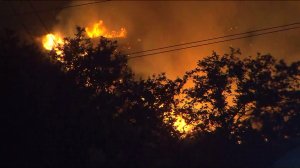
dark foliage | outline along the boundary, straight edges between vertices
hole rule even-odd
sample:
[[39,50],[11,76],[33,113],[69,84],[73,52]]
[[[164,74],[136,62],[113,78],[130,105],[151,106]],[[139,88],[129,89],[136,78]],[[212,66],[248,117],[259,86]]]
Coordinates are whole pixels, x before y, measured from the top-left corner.
[[210,131],[212,126],[214,129],[213,134],[218,134],[231,140],[246,143],[251,143],[284,139],[298,136],[300,133],[297,129],[295,124],[299,115],[300,101],[299,92],[300,94],[300,62],[295,62],[289,65],[282,60],[278,62],[270,55],[263,55],[259,54],[253,58],[249,57],[242,59],[241,54],[239,50],[231,49],[231,53],[220,56],[215,53],[211,56],[205,58],[198,62],[198,67],[186,75],[193,80],[194,84],[192,88],[183,91],[187,94],[186,99],[191,99],[188,108],[192,108],[195,103],[208,104],[190,113],[192,120],[198,119],[202,121],[197,127],[202,132]]
[[[1,61],[0,65],[2,96],[1,112],[2,116],[1,140],[1,165],[8,167],[116,167],[124,166],[135,167],[167,167],[258,166],[270,166],[275,159],[292,146],[290,140],[299,136],[300,70],[300,61],[289,65],[282,60],[278,62],[270,55],[258,55],[253,58],[241,58],[239,50],[232,49],[230,53],[222,56],[215,53],[199,61],[197,67],[182,78],[171,80],[162,74],[144,79],[136,79],[127,64],[127,57],[119,51],[116,42],[103,38],[95,45],[84,34],[84,30],[79,28],[74,38],[65,38],[63,46],[58,47],[64,57],[54,50],[49,53],[43,53],[41,49],[34,45],[24,43],[10,31],[2,36],[0,42]],[[175,120],[171,111],[183,116],[186,121],[195,125],[193,134],[184,139],[179,138],[183,134],[173,127]],[[193,83],[192,87],[184,88],[189,81]],[[180,99],[177,95],[183,95],[185,99]]]

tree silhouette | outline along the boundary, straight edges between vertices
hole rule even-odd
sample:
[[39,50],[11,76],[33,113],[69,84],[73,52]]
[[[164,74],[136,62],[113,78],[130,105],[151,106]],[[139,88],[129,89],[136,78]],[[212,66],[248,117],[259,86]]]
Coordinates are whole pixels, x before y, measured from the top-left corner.
[[3,128],[1,128],[3,135],[1,146],[1,154],[5,157],[1,163],[4,167],[17,167],[21,166],[32,167],[56,167],[64,165],[81,165],[84,158],[84,151],[81,146],[85,138],[84,131],[86,123],[83,111],[88,111],[87,105],[88,95],[80,90],[73,83],[72,79],[64,75],[57,66],[53,65],[37,46],[22,42],[13,32],[9,32],[1,36],[1,61],[1,86],[3,99],[1,108]]
[[[259,165],[267,166],[289,147],[277,147],[273,145],[287,142],[299,136],[300,70],[300,62],[286,63],[282,60],[277,61],[270,55],[260,55],[243,58],[239,50],[231,49],[229,54],[219,55],[215,53],[199,61],[196,68],[186,73],[183,77],[172,80],[163,73],[143,79],[137,79],[127,63],[127,56],[120,51],[117,42],[101,37],[97,44],[85,36],[84,29],[78,28],[74,37],[64,38],[64,44],[49,53],[45,53],[35,45],[23,43],[12,31],[3,35],[0,41],[1,60],[0,65],[1,71],[3,103],[1,111],[3,111],[3,142],[1,148],[5,157],[1,165],[13,167],[21,166],[36,167],[102,167],[117,167],[121,165],[132,167],[195,167]],[[185,133],[178,130],[174,126],[177,114],[181,116],[187,124],[191,124],[193,129],[183,140],[182,138]]]
[[111,166],[125,164],[133,166],[147,162],[151,163],[151,159],[138,161],[135,159],[130,159],[145,155],[154,158],[159,158],[157,151],[162,146],[171,146],[174,138],[170,133],[175,130],[170,124],[166,125],[163,121],[165,110],[170,110],[170,105],[173,100],[175,84],[164,75],[154,76],[146,80],[136,80],[133,74],[127,64],[127,60],[125,55],[118,51],[117,42],[101,37],[95,46],[87,37],[86,39],[84,29],[77,28],[78,32],[74,38],[64,38],[64,45],[59,46],[57,50],[52,50],[50,54],[52,61],[58,65],[63,71],[75,81],[78,86],[90,93],[90,103],[93,108],[90,115],[94,116],[90,122],[90,128],[94,132],[90,142],[97,150],[102,151],[109,157],[119,157],[109,160],[105,164]]
[[[211,56],[199,61],[197,68],[187,73],[187,77],[192,79],[194,83],[193,87],[184,91],[187,95],[186,99],[191,99],[189,108],[195,107],[195,104],[202,104],[201,108],[195,110],[190,114],[195,116],[194,112],[200,117],[192,117],[192,119],[200,121],[197,128],[201,131],[208,132],[214,130],[214,133],[219,133],[223,136],[238,142],[255,140],[255,133],[258,139],[266,141],[294,136],[297,134],[296,128],[290,128],[291,122],[295,122],[299,105],[299,97],[296,96],[299,94],[299,61],[288,65],[282,60],[278,62],[270,55],[264,55],[258,54],[255,58],[248,57],[241,60],[241,54],[239,50],[231,49],[231,53],[220,56],[215,53]],[[293,133],[287,133],[289,129],[293,129]]]

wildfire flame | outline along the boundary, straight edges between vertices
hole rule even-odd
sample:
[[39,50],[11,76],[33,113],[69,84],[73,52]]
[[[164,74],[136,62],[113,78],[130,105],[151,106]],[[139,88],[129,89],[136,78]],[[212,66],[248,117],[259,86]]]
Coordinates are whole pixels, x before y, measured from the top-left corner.
[[43,45],[46,50],[51,50],[56,47],[59,45],[57,44],[63,44],[63,40],[59,35],[55,35],[51,33],[50,33],[46,35],[45,35],[42,41]]
[[187,123],[187,122],[182,115],[183,114],[175,114],[175,110],[173,107],[170,112],[167,112],[165,113],[164,122],[167,123],[169,122],[169,117],[174,120],[174,123],[172,125],[176,131],[177,131],[181,134],[180,138],[185,138],[187,136],[192,134],[194,130],[195,126],[193,123]]
[[[104,24],[102,20],[100,20],[100,21],[96,23],[91,27],[86,27],[85,29],[86,33],[89,38],[96,38],[102,36],[108,38],[122,38],[126,37],[127,33],[126,28],[122,28],[118,31],[114,31],[116,30],[109,31],[107,27]],[[63,45],[64,43],[62,36],[61,37],[59,33],[52,34],[54,33],[50,33],[46,35],[42,38],[42,42],[43,46],[46,50],[55,50],[57,54],[61,56],[61,58],[58,58],[58,61],[62,61],[63,59],[62,51],[57,50],[58,45]],[[175,115],[173,110],[172,115],[172,116],[175,120],[174,124],[173,125],[176,130],[183,134],[183,137],[188,134],[191,133],[194,126],[190,124],[186,123],[185,119],[181,116],[179,115]]]
[[191,132],[193,128],[193,125],[189,124],[187,124],[185,120],[182,116],[178,115],[177,117],[176,115],[176,120],[173,126],[177,129],[176,130],[185,135]]
[[98,21],[100,22],[94,24],[92,28],[93,29],[91,29],[87,27],[85,29],[87,34],[90,38],[94,38],[102,36],[108,38],[122,38],[126,37],[127,32],[125,28],[121,28],[120,31],[114,31],[116,30],[110,31],[108,31],[108,30],[104,25],[102,20]]
[[[109,31],[107,27],[104,24],[102,20],[100,20],[100,21],[94,24],[93,24],[92,28],[86,27],[85,30],[88,37],[92,38],[96,38],[102,36],[108,38],[122,38],[126,37],[127,33],[126,29],[124,28],[122,28],[118,31],[114,31],[116,30]],[[50,34],[45,35],[43,38],[42,42],[43,46],[46,50],[50,50],[55,49],[58,45],[59,44],[63,44],[63,39],[60,35],[56,34],[48,33]]]

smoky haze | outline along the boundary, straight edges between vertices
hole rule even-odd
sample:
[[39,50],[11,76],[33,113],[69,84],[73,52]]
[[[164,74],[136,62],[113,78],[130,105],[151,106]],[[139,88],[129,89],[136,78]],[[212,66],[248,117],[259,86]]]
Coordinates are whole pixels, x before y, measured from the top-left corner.
[[[118,30],[122,27],[125,27],[128,33],[126,39],[121,41],[121,43],[130,43],[131,49],[127,52],[131,52],[156,48],[176,44],[200,40],[225,35],[249,31],[262,28],[283,25],[299,21],[300,11],[300,2],[217,2],[169,1],[165,2],[155,1],[126,1],[108,2],[63,10],[56,15],[56,25],[51,29],[55,32],[60,32],[66,36],[73,35],[76,25],[83,26],[88,26],[102,19],[107,27],[114,30]],[[170,78],[174,78],[195,67],[197,61],[205,56],[210,55],[212,51],[216,51],[220,54],[227,52],[229,47],[240,48],[244,56],[254,55],[258,52],[265,54],[270,53],[278,59],[285,59],[288,61],[294,61],[300,58],[299,53],[300,52],[299,41],[300,37],[299,30],[292,30],[273,34],[206,46],[185,50],[161,54],[130,60],[129,64],[137,75],[146,77],[154,73],[166,72]],[[80,3],[77,0],[68,5]]]

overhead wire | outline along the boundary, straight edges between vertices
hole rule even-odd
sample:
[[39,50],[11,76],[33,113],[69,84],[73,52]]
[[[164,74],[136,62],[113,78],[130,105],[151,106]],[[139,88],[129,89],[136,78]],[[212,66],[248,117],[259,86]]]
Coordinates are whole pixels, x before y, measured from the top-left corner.
[[[46,30],[47,34],[50,34],[50,31],[42,19],[39,14],[41,12],[43,12],[43,11],[37,11],[33,4],[32,4],[30,0],[28,2],[31,8],[32,8],[32,12],[38,19],[44,29]],[[59,8],[52,9],[46,10],[44,10],[44,13],[46,11],[53,11],[60,10],[68,8],[77,7],[88,5],[94,4],[101,3],[109,1],[112,1],[110,0],[105,0],[103,1],[99,1],[86,3],[82,4],[74,5],[66,6]],[[56,43],[54,39],[52,39],[54,44]]]
[[41,13],[53,11],[62,10],[70,8],[80,7],[90,5],[102,3],[110,1],[113,1],[111,0],[105,0],[101,1],[90,2],[74,5],[70,5],[61,7],[48,9],[42,10],[36,10],[36,12],[31,11],[19,13],[21,15],[30,15],[38,13]]
[[[247,38],[269,34],[285,31],[290,30],[296,29],[300,28],[300,27],[295,27],[282,29],[269,32],[267,32],[256,34],[249,35],[240,37],[232,38],[224,40],[216,41],[211,42],[202,44],[178,48],[168,50],[164,50],[165,49],[173,48],[176,47],[189,45],[204,42],[221,39],[238,36],[254,33],[270,30],[287,27],[290,26],[299,25],[300,23],[300,22],[296,22],[294,23],[277,26],[249,31],[241,33],[233,34],[222,36],[210,38],[202,40],[195,41],[184,43],[178,44],[162,47],[151,49],[140,51],[129,53],[125,55],[128,55],[128,59],[132,59],[144,57],[164,53],[192,48],[209,45],[230,41]],[[94,4],[106,2],[112,0],[107,0],[103,1],[100,1],[85,3],[84,4],[72,5],[59,8],[46,10],[42,11],[37,11],[30,1],[28,1],[32,9],[32,13],[36,15],[39,21],[43,27],[47,32],[47,33],[51,33],[50,32],[48,28],[41,18],[39,14],[40,12],[44,12],[54,10],[64,9],[68,8],[77,7]],[[158,51],[158,52],[151,53],[139,55],[139,54],[143,53],[152,52],[154,51]],[[25,25],[23,23],[23,27],[27,30]],[[14,11],[15,15],[17,14],[15,10]],[[163,50],[165,51],[160,51],[158,50]],[[135,56],[130,56],[132,55],[137,55]]]
[[[47,34],[50,34],[50,31],[47,26],[43,21],[39,14],[34,6],[31,2],[32,1],[28,0],[28,2],[29,4],[32,9],[32,10],[35,14],[35,15],[38,19],[42,26],[46,31]],[[57,45],[57,44],[55,40],[56,39],[51,38],[55,46]]]
[[271,34],[284,31],[292,30],[300,28],[300,26],[298,27],[294,27],[288,28],[277,30],[267,32],[256,34],[249,35],[240,37],[232,38],[224,40],[216,41],[208,43],[207,43],[196,45],[185,47],[179,48],[168,50],[152,53],[140,55],[134,56],[128,56],[128,59],[132,59],[144,57],[149,56],[165,53],[169,52],[183,50],[198,47],[209,45],[220,43],[231,41],[242,39],[258,36],[266,35],[267,34]]
[[265,28],[255,30],[239,33],[233,34],[222,36],[216,37],[200,40],[189,42],[177,44],[168,46],[162,47],[151,49],[144,50],[130,53],[127,53],[127,55],[134,55],[142,53],[150,52],[158,50],[166,49],[175,47],[187,45],[203,42],[214,40],[226,38],[231,37],[243,35],[248,34],[255,33],[257,32],[269,30],[276,29],[280,28],[285,27],[296,25],[300,25],[300,22],[296,22],[294,23],[288,24],[277,26]]
[[[34,37],[33,35],[29,30],[25,24],[24,25],[23,19],[20,19],[20,22],[17,23],[21,23],[20,24],[28,36],[30,37],[32,41],[34,41]],[[19,17],[21,17],[17,12],[15,9],[13,4],[12,4],[13,2],[11,1],[9,2],[8,3],[12,11],[14,16],[17,17],[21,18]]]
[[33,11],[33,12],[38,19],[42,26],[46,31],[48,33],[50,33],[50,31],[46,25],[43,21],[36,9],[33,5],[30,0],[28,0],[28,2]]

